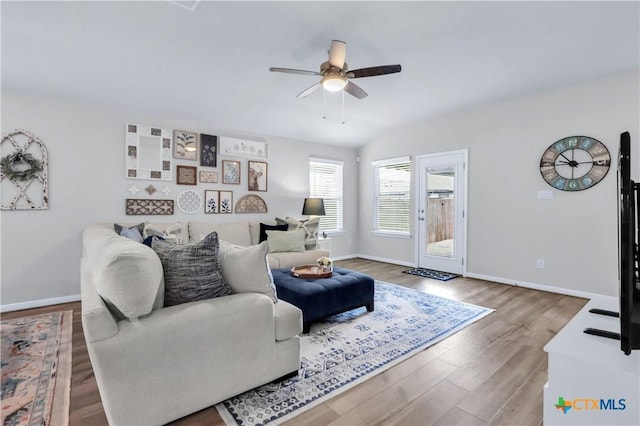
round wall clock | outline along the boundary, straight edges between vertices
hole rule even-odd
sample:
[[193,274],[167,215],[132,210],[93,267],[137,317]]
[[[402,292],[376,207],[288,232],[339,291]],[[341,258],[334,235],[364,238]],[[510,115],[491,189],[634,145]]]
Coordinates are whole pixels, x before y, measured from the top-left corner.
[[609,169],[611,161],[609,152],[605,145],[593,138],[585,136],[571,136],[560,140],[554,143],[543,153],[540,163],[540,171],[544,180],[554,188],[566,191],[580,191],[590,188],[602,180],[606,175]]

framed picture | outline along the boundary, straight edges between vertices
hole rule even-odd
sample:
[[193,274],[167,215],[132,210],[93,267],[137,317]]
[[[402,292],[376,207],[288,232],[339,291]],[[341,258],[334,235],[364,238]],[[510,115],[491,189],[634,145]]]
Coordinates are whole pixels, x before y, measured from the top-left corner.
[[205,190],[205,214],[214,214],[219,213],[219,191],[215,190]]
[[240,177],[241,165],[240,161],[223,160],[222,163],[223,184],[240,184]]
[[233,213],[233,191],[219,191],[219,213]]
[[197,185],[197,167],[193,166],[185,166],[177,165],[177,176],[176,183],[183,185]]
[[200,134],[200,166],[205,167],[217,167],[218,138],[216,136],[204,134]]
[[200,175],[199,173],[201,183],[218,183],[218,174],[217,172],[209,171],[200,171]]
[[196,161],[197,160],[198,146],[198,134],[193,132],[174,130],[174,157],[180,159]]
[[268,163],[259,161],[248,161],[248,191],[258,191],[267,192],[267,185]]

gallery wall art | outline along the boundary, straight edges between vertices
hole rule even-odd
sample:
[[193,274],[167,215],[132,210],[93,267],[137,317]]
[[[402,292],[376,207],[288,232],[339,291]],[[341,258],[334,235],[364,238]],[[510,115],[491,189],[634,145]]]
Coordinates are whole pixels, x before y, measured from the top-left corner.
[[241,169],[241,165],[240,161],[223,160],[222,162],[223,184],[240,184],[241,180],[240,175]]
[[174,130],[174,157],[178,159],[196,161],[198,153],[198,134],[193,132],[178,130]]
[[267,192],[267,183],[268,165],[266,162],[256,161],[248,161],[248,191],[258,191]]
[[126,199],[126,207],[125,211],[127,215],[170,215],[174,214],[174,200],[150,199]]
[[2,135],[0,143],[0,178],[1,210],[41,210],[48,209],[48,152],[43,142],[35,134],[23,129],[16,129]]
[[172,164],[171,151],[172,147],[171,130],[155,127],[137,124],[127,123],[125,127],[126,134],[125,139],[125,176],[129,179],[160,180],[172,180]]
[[268,159],[268,145],[264,142],[246,140],[223,136],[219,136],[219,154],[223,156],[232,156],[249,158]]
[[218,138],[216,136],[204,134],[200,134],[200,166],[205,167],[217,167]]

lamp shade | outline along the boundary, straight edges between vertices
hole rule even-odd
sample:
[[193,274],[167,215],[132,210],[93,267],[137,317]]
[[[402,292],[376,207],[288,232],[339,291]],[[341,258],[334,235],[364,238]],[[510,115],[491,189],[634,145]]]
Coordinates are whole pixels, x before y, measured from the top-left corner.
[[302,213],[302,215],[317,216],[321,216],[326,215],[325,211],[324,202],[322,198],[305,198]]

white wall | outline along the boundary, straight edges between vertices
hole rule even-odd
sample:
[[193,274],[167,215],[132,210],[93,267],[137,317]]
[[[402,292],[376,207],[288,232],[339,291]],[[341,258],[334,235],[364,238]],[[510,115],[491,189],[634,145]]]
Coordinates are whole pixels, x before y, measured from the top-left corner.
[[[356,252],[357,230],[357,171],[355,150],[260,135],[243,134],[241,129],[230,131],[208,127],[206,123],[198,123],[166,117],[150,116],[138,111],[103,107],[19,94],[2,92],[2,133],[20,127],[38,136],[49,149],[49,209],[42,211],[1,211],[1,306],[80,294],[79,269],[82,230],[86,225],[97,222],[133,222],[145,220],[167,222],[197,220],[217,222],[231,222],[249,220],[273,221],[276,216],[300,217],[304,197],[308,195],[308,160],[310,156],[344,160],[345,234],[332,240],[333,256],[343,256]],[[127,189],[134,184],[141,189],[152,183],[158,190],[166,185],[173,190],[169,197],[174,199],[184,189],[196,189],[204,194],[204,188],[233,190],[235,201],[247,193],[246,159],[242,160],[242,185],[200,184],[196,187],[180,185],[167,181],[156,182],[124,179],[124,126],[126,122],[144,124],[211,134],[263,139],[268,143],[269,157],[268,192],[259,194],[268,203],[268,214],[237,214],[227,215],[183,214],[177,207],[173,216],[125,216],[125,198],[133,198]],[[135,198],[165,198],[161,192],[149,197],[146,192],[139,192]],[[174,164],[196,165],[196,162],[180,161]]]
[[[493,278],[504,282],[556,287],[578,294],[582,292],[617,296],[617,211],[616,178],[617,157],[620,132],[627,130],[632,134],[633,176],[639,177],[640,139],[639,74],[637,70],[604,79],[471,109],[411,124],[380,136],[360,150],[360,211],[359,246],[363,255],[414,264],[415,238],[401,239],[372,235],[373,214],[372,161],[407,155],[415,155],[469,148],[468,222],[468,245],[467,272],[472,276]],[[588,135],[600,140],[608,147],[612,157],[612,167],[603,181],[588,190],[574,193],[555,190],[544,182],[539,171],[540,157],[547,147],[557,140],[572,135]],[[538,200],[537,195],[540,190],[553,191],[554,200]],[[545,270],[536,269],[536,259],[545,259]]]

